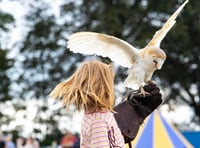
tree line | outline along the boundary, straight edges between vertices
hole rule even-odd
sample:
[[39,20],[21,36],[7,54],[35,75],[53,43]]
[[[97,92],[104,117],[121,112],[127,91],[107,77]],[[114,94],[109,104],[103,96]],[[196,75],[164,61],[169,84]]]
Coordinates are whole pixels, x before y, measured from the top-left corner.
[[[14,98],[27,99],[35,98],[40,99],[48,99],[48,94],[56,84],[70,76],[74,71],[79,63],[90,56],[86,56],[71,53],[67,48],[67,37],[72,33],[80,31],[91,31],[109,34],[127,41],[133,45],[140,48],[144,47],[153,36],[156,31],[159,30],[169,17],[184,1],[169,1],[165,0],[161,1],[156,0],[109,0],[111,1],[103,0],[99,1],[91,0],[84,0],[80,1],[69,1],[61,4],[59,14],[55,15],[52,11],[51,5],[44,1],[37,1],[27,6],[30,8],[25,17],[27,30],[23,34],[24,38],[14,44],[12,48],[17,48],[18,52],[14,58],[10,59],[7,56],[12,49],[4,49],[0,48],[0,103]],[[200,72],[199,68],[200,62],[200,37],[199,39],[200,31],[200,1],[189,1],[189,2],[178,17],[175,25],[170,31],[162,42],[161,47],[167,53],[167,59],[164,64],[162,70],[155,72],[153,79],[155,79],[162,89],[168,92],[166,98],[165,103],[169,105],[178,104],[186,104],[192,108],[195,113],[192,122],[199,124],[200,112],[200,83],[199,78]],[[8,24],[14,24],[15,21],[12,15],[4,13],[0,11],[0,32],[8,33],[11,28],[7,28]],[[115,82],[116,85],[123,81],[127,74],[127,69],[121,67],[117,67]],[[101,60],[111,61],[100,57]],[[0,41],[0,45],[4,44]],[[16,85],[19,88],[15,89]]]

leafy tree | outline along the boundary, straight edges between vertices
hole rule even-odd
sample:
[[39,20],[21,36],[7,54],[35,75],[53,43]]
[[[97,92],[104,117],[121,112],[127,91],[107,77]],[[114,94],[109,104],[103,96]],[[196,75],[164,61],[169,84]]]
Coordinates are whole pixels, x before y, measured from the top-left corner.
[[[156,31],[161,28],[168,18],[180,5],[184,1],[173,1],[137,0],[133,1],[129,0],[125,1],[121,0],[104,0],[100,1],[90,0],[91,1],[84,0],[77,2],[74,1],[62,3],[61,10],[59,17],[49,13],[50,8],[48,4],[42,1],[37,1],[35,5],[31,6],[31,10],[27,15],[27,19],[29,23],[29,30],[25,39],[21,44],[20,52],[24,59],[22,63],[24,72],[20,77],[18,84],[23,90],[22,97],[29,97],[46,98],[53,87],[60,81],[67,77],[75,70],[78,62],[90,56],[83,56],[79,54],[73,54],[66,49],[67,45],[67,36],[73,32],[85,30],[88,31],[93,31],[110,34],[125,40],[129,42],[133,45],[140,48],[144,47],[153,36]],[[192,107],[197,115],[193,120],[199,122],[200,113],[199,109],[200,103],[199,93],[200,85],[198,78],[199,72],[199,44],[199,15],[200,8],[199,1],[190,1],[179,16],[175,25],[162,42],[161,46],[166,52],[168,56],[162,70],[155,73],[154,77],[162,87],[170,90],[170,93],[167,97],[166,103],[170,104],[175,102],[182,103],[186,103]],[[127,70],[119,66],[116,77],[116,84],[124,80],[127,75]]]
[[[42,7],[32,6],[35,9],[31,9],[29,13],[26,17],[28,22],[29,20],[31,23],[27,25],[30,29],[27,34],[26,37],[22,43],[20,50],[21,55],[26,59],[22,63],[24,72],[20,75],[20,79],[17,82],[21,87],[23,91],[23,94],[18,94],[22,97],[25,98],[29,97],[30,98],[34,97],[39,98],[46,98],[51,90],[61,79],[69,76],[75,69],[72,63],[76,61],[78,57],[73,57],[70,52],[66,48],[66,38],[68,33],[67,30],[72,26],[71,22],[64,22],[64,27],[63,26],[63,22],[61,25],[54,15],[48,13],[50,8],[48,4],[41,1],[42,2],[37,2]],[[68,6],[72,6],[71,2]],[[70,11],[73,8],[69,7]]]
[[[3,48],[1,42],[0,44],[0,81],[1,79],[0,88],[0,101],[3,101],[11,99],[11,97],[9,93],[10,85],[11,84],[10,79],[8,75],[8,70],[11,68],[12,64],[12,60],[7,58],[8,52],[9,51]],[[0,11],[0,31],[1,37],[0,35],[0,40],[3,41],[3,34],[4,34],[9,31],[9,29],[8,25],[12,23],[13,23],[14,19],[10,14],[4,13]]]
[[200,33],[200,18],[198,17],[199,11],[200,13],[199,6],[200,2],[194,1],[190,1],[184,10],[184,11],[180,18],[178,18],[177,23],[174,28],[163,43],[163,48],[168,50],[166,50],[168,57],[164,66],[161,72],[159,72],[159,76],[164,80],[162,84],[171,89],[170,94],[167,99],[167,102],[172,103],[176,102],[183,103],[183,102],[187,104],[193,108],[196,115],[192,121],[199,123],[200,113],[200,84],[198,75],[200,74],[199,67],[200,64],[199,55],[200,54],[199,45],[200,40],[198,36]]

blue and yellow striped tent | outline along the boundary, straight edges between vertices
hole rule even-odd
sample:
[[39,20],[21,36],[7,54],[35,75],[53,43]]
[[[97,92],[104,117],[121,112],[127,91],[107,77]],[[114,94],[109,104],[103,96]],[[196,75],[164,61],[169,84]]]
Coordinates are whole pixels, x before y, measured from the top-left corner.
[[[139,132],[136,137],[134,141],[132,142],[132,146],[135,148],[193,148],[193,147],[184,137],[177,129],[168,123],[167,122],[161,115],[158,111],[154,111],[145,121],[143,125],[141,125]],[[128,144],[127,147],[128,148]]]

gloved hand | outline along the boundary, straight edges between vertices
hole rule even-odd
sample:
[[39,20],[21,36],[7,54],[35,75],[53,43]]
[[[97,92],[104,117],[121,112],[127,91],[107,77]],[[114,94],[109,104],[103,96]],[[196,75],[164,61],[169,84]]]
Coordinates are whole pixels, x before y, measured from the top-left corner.
[[144,86],[144,90],[150,94],[146,95],[145,96],[139,93],[134,91],[129,94],[127,98],[129,104],[130,103],[134,107],[136,111],[140,116],[145,118],[162,103],[162,93],[161,95],[160,90],[157,85],[153,84],[149,84],[149,85]]
[[121,103],[114,107],[114,111],[118,112],[114,114],[115,118],[120,129],[124,137],[125,141],[125,143],[131,142],[136,136],[138,132],[140,126],[143,122],[145,118],[157,108],[162,102],[162,96],[160,92],[160,89],[154,84],[151,84],[144,86],[144,90],[150,94],[148,95],[143,96],[142,94],[139,94],[139,92],[133,91],[129,93],[127,99]]

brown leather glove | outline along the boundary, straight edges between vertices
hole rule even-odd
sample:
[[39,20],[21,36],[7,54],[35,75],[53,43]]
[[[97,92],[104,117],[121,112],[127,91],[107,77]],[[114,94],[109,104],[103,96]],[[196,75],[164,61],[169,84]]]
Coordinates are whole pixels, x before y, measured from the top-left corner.
[[138,132],[140,126],[143,122],[145,118],[155,110],[162,102],[162,96],[160,92],[160,89],[154,84],[151,84],[144,86],[144,90],[150,94],[144,96],[134,91],[129,93],[129,94],[126,100],[114,107],[114,111],[118,112],[114,114],[115,118],[120,129],[124,137],[125,141],[125,143],[128,143],[132,141],[136,136]]

